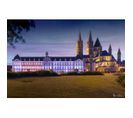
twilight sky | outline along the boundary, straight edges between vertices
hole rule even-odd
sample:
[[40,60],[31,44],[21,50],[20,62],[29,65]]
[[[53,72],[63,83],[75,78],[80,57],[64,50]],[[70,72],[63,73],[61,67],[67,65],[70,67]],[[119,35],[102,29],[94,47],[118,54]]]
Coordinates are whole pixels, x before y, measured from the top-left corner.
[[125,21],[123,20],[35,20],[35,23],[36,27],[32,29],[28,32],[23,32],[22,34],[27,43],[22,44],[20,43],[15,45],[16,47],[17,48],[13,48],[9,45],[7,46],[8,56],[8,64],[10,64],[15,55],[18,54],[21,56],[45,56],[45,52],[48,51],[50,57],[51,56],[75,56],[76,54],[76,42],[78,38],[78,33],[81,32],[83,43],[84,41],[84,54],[86,54],[86,42],[89,36],[89,32],[91,31],[93,40],[95,43],[96,38],[98,37],[104,50],[108,50],[109,45],[110,43],[112,47],[112,51],[115,58],[118,56],[116,56],[118,49],[119,48],[120,48],[122,53],[122,59],[125,59]]

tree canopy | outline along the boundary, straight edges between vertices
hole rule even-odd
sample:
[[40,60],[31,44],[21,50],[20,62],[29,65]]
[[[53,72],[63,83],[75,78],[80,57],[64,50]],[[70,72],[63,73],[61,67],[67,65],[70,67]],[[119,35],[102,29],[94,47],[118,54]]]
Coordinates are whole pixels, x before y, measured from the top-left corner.
[[26,43],[25,42],[25,40],[21,34],[23,30],[24,31],[28,32],[30,29],[35,27],[35,23],[34,20],[7,20],[7,40],[8,44],[14,47],[16,46],[13,44],[20,42]]

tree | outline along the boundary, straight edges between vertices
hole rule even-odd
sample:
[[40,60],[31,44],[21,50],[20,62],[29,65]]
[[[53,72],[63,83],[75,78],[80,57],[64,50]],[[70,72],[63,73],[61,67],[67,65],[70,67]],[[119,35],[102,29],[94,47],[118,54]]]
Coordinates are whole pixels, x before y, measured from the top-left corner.
[[22,31],[24,31],[28,32],[30,29],[35,27],[35,24],[33,20],[7,20],[7,40],[8,44],[12,46],[13,47],[15,47],[14,44],[20,42],[26,43],[25,42],[25,41],[22,35],[21,36]]

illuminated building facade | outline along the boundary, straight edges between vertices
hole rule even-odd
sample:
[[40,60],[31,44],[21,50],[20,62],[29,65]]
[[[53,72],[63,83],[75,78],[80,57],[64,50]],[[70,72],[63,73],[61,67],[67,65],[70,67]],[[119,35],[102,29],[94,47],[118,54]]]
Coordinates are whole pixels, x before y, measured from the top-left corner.
[[112,48],[110,44],[109,47],[108,51],[104,50],[103,52],[102,47],[102,46],[98,38],[97,37],[96,41],[94,45],[93,42],[91,33],[90,31],[89,37],[87,41],[86,51],[86,55],[83,54],[83,41],[81,35],[81,33],[79,33],[78,39],[76,45],[76,56],[72,57],[62,57],[56,56],[58,57],[52,57],[48,55],[48,52],[46,52],[45,56],[41,57],[22,57],[18,55],[16,55],[12,61],[12,71],[15,72],[23,72],[34,71],[49,70],[60,73],[63,72],[67,73],[68,72],[78,71],[79,72],[92,71],[111,72],[116,72],[120,66],[121,64],[121,52],[119,48],[117,55],[117,61],[112,54]]

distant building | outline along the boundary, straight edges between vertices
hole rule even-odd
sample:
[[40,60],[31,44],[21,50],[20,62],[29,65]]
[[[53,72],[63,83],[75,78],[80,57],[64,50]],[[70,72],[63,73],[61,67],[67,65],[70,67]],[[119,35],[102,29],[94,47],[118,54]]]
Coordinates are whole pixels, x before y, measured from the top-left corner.
[[86,51],[86,55],[83,54],[83,41],[81,35],[81,33],[79,33],[78,39],[76,45],[76,56],[70,57],[62,57],[56,56],[58,57],[53,57],[48,55],[48,52],[46,52],[45,56],[41,57],[22,57],[18,55],[16,55],[12,61],[12,71],[15,72],[23,72],[32,71],[49,70],[54,71],[59,73],[62,72],[69,72],[76,71],[80,72],[89,71],[111,72],[115,72],[120,70],[118,69],[121,67],[125,68],[125,65],[122,65],[121,56],[121,52],[119,48],[117,55],[117,61],[112,54],[112,48],[110,44],[108,50],[109,51],[103,50],[102,51],[102,46],[98,38],[97,37],[96,41],[94,45],[93,42],[91,33],[90,31],[89,37],[87,41]]

